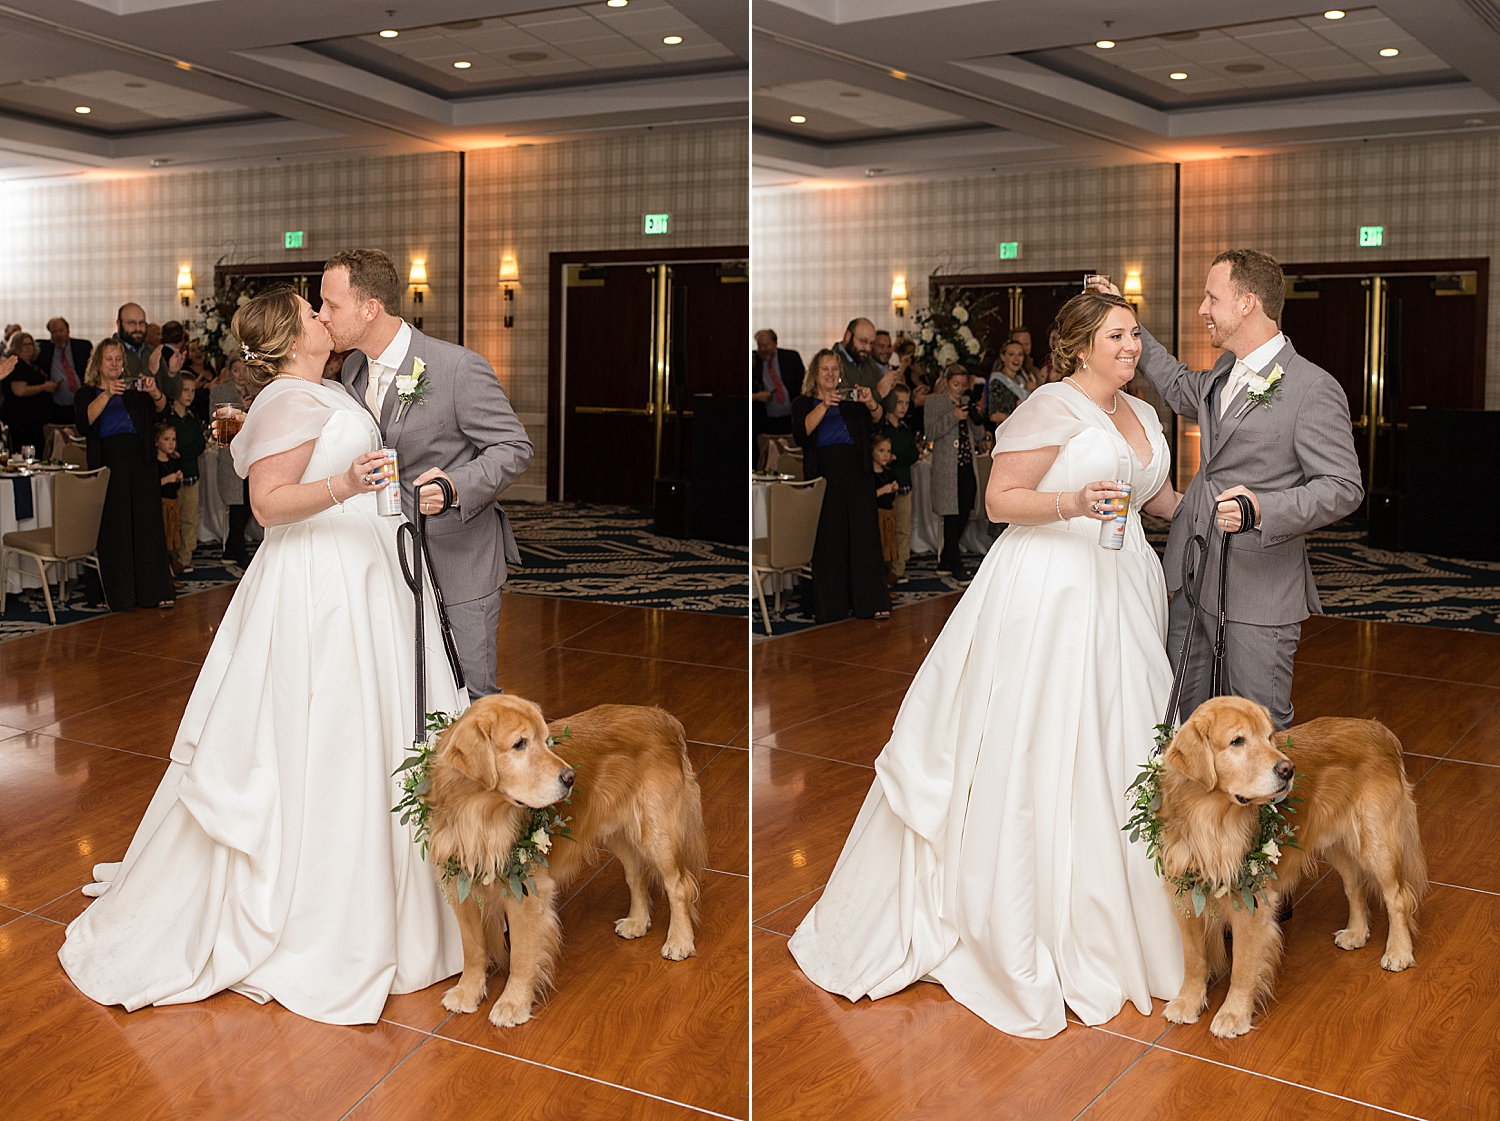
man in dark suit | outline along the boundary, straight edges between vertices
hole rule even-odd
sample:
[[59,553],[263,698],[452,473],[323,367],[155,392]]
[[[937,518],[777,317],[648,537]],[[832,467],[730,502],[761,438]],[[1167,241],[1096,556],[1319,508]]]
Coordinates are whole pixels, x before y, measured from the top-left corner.
[[803,359],[797,351],[778,348],[776,333],[768,328],[755,333],[756,348],[752,355],[751,397],[752,401],[752,434],[786,435],[791,433],[791,402],[801,391],[805,371]]
[[49,339],[40,344],[37,364],[58,387],[52,394],[51,423],[72,424],[74,420],[74,394],[82,383],[92,348],[90,341],[71,338],[69,323],[59,315],[48,322]]

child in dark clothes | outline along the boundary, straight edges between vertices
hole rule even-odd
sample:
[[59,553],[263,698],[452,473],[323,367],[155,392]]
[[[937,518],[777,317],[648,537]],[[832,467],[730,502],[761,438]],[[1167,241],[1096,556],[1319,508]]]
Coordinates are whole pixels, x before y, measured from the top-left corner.
[[874,484],[876,489],[877,507],[883,559],[886,563],[886,579],[888,586],[895,584],[895,574],[892,568],[897,556],[894,498],[901,485],[890,467],[894,457],[890,435],[878,431],[872,439],[871,450],[875,475]]
[[[170,421],[162,421],[155,426],[154,434],[162,497],[163,522],[168,553],[172,554],[180,548],[180,523],[177,497],[183,474],[177,454],[177,433],[175,424]],[[181,574],[182,569],[175,559],[171,563],[174,576]]]

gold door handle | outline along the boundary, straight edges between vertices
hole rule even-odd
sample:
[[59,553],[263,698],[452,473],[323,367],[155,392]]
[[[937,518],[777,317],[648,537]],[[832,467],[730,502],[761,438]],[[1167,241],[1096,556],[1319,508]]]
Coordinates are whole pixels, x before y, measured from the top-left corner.
[[575,406],[573,410],[576,414],[605,415],[623,415],[649,417],[654,416],[654,408],[601,407]]

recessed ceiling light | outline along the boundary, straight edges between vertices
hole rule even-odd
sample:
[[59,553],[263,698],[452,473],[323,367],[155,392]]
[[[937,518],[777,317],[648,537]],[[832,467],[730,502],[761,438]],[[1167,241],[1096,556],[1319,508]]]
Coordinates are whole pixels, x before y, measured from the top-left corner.
[[1323,18],[1330,20],[1338,20],[1344,18],[1346,14],[1343,10],[1327,10],[1323,14]]
[[468,61],[456,61],[452,64],[455,69],[467,69],[471,67],[472,63]]
[[678,35],[670,35],[663,38],[662,42],[667,45],[677,45],[683,43],[683,38]]
[[607,0],[607,6],[613,8],[621,8],[627,6],[629,0]]
[[803,115],[798,114],[796,115],[792,115],[789,119],[791,123],[800,124],[805,123],[807,118]]
[[379,31],[379,36],[383,38],[393,38],[398,37],[399,33],[397,30],[389,29]]
[[76,114],[85,115],[91,113],[91,107],[84,105],[76,106],[74,110]]
[[1379,51],[1379,55],[1384,58],[1392,58],[1398,56],[1400,53],[1399,49],[1395,48],[1384,48]]
[[1186,80],[1189,75],[1185,72],[1178,71],[1177,72],[1173,72],[1168,76],[1173,80]]
[[1098,49],[1113,49],[1116,45],[1115,40],[1101,39],[1095,44]]

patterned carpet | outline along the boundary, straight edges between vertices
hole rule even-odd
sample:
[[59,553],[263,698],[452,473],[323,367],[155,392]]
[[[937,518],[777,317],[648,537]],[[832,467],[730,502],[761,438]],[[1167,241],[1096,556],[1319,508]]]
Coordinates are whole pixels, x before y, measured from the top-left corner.
[[[1371,548],[1365,541],[1368,527],[1362,521],[1346,520],[1308,536],[1308,555],[1325,613],[1332,616],[1500,633],[1500,562],[1455,559]],[[960,589],[952,579],[934,572],[935,557],[913,557],[907,570],[912,582],[898,587],[894,608]],[[785,594],[783,615],[772,614],[773,638],[815,625],[802,611],[795,592]],[[1169,523],[1147,516],[1147,537],[1159,554],[1164,549]],[[757,640],[767,637],[757,605],[754,630]],[[981,558],[969,556],[966,562],[975,566]]]

